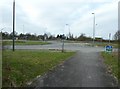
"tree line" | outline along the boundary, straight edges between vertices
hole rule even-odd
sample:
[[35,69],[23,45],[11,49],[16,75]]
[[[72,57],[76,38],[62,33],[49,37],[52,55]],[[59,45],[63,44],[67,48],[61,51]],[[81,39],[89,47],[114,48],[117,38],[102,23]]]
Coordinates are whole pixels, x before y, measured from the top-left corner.
[[[70,36],[66,36],[63,34],[57,34],[57,36],[53,35],[49,34],[51,33],[48,34],[46,33],[42,35],[38,35],[29,33],[24,34],[22,33],[18,34],[16,31],[14,37],[16,38],[14,39],[25,40],[56,40],[63,39],[75,41],[92,41],[92,38],[91,37],[87,37],[84,33],[81,34],[77,37],[78,36],[74,37],[73,34],[69,35]],[[13,39],[13,33],[3,32],[2,33],[2,39]],[[117,41],[120,37],[120,30],[118,30],[114,35],[114,40],[116,40]],[[106,41],[102,38],[95,38],[95,41]]]
[[[92,40],[92,38],[90,37],[85,36],[85,34],[82,34],[78,37],[74,37],[73,34],[69,36],[70,37],[63,35],[65,34],[57,34],[57,36],[51,35],[46,33],[43,35],[39,35],[28,33],[24,34],[22,33],[18,34],[16,31],[14,35],[15,39],[24,40],[57,40],[61,39],[72,40],[84,41],[85,40]],[[2,33],[2,39],[13,39],[13,33],[3,32]]]

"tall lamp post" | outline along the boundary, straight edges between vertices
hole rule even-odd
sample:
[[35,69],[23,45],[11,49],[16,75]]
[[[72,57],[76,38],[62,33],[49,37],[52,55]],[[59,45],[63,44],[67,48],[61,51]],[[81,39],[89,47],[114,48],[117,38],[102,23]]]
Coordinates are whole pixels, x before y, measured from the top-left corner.
[[66,24],[66,26],[68,26],[69,33],[68,36],[69,34],[69,38],[70,40],[71,33],[70,32],[70,28],[69,24]]
[[1,29],[0,36],[0,40],[2,40],[2,31],[5,27]]
[[14,29],[15,31],[15,0],[13,2],[13,52],[15,49],[15,40],[14,36],[15,32]]
[[109,33],[109,45],[110,45],[111,33]]
[[1,34],[2,32],[2,30],[6,28],[5,27],[1,29]]
[[95,39],[95,13],[91,13],[94,15],[93,22],[93,46],[95,42],[94,43]]
[[[61,40],[62,38],[62,52],[64,52],[64,40],[65,38],[64,31],[63,29],[63,34]],[[68,25],[67,23],[66,26]]]

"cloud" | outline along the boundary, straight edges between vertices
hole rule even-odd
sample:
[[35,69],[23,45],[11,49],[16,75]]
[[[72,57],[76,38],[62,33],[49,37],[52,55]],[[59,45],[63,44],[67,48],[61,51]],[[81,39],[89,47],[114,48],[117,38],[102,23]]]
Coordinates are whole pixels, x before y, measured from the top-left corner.
[[[57,34],[62,33],[68,34],[68,29],[65,24],[69,24],[70,26],[70,30],[73,34],[78,36],[82,33],[84,33],[88,36],[92,36],[93,17],[94,16],[90,13],[95,12],[96,18],[96,23],[98,24],[96,27],[96,36],[97,36],[101,35],[102,37],[107,38],[108,31],[109,32],[114,34],[117,29],[117,1],[115,0],[86,0],[88,1],[80,0],[16,0],[16,29],[19,33],[23,32],[23,24],[25,27],[25,31],[26,33],[29,32],[33,33],[42,34],[45,32],[49,32],[53,34]],[[4,26],[9,28],[12,27],[12,1],[10,0],[1,0],[0,3],[2,3],[0,7],[0,11],[1,9],[3,12],[1,16],[2,16],[2,21],[0,21],[2,23],[4,23]],[[3,27],[1,24],[1,28]],[[105,31],[100,31],[103,30]]]
[[[78,34],[82,33],[86,33],[88,36],[92,36],[93,30],[92,32],[93,26],[93,17],[91,13],[94,12],[95,12],[96,22],[98,25],[96,27],[96,36],[101,36],[105,38],[108,38],[108,34],[110,33],[114,34],[117,30],[118,26],[117,28],[117,20],[118,22],[117,18],[118,20],[117,13],[117,2],[112,2],[114,3],[109,3],[99,6],[101,7],[96,8],[93,10],[89,10],[84,13],[82,18],[77,21],[75,21],[77,22],[73,24],[73,28],[75,28],[76,32],[75,34],[77,34],[77,32],[79,32]],[[74,30],[73,32],[75,32]]]

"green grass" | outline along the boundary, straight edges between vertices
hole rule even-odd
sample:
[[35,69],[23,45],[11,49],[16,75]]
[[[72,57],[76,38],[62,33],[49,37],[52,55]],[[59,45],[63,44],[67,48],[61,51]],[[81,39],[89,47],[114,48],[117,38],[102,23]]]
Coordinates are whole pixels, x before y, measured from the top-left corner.
[[7,86],[7,87],[9,86],[10,88],[11,84],[14,86],[25,86],[26,83],[30,81],[34,78],[39,75],[42,75],[51,69],[52,69],[57,65],[61,63],[65,60],[69,58],[70,57],[76,53],[74,52],[65,52],[67,53],[55,52],[40,51],[36,50],[38,51],[33,50],[29,51],[31,50],[26,51],[24,50],[17,50],[14,52],[13,52],[10,50],[5,50],[7,51],[3,51],[3,87]]
[[118,44],[116,43],[109,43],[111,44],[104,42],[101,43],[100,41],[99,43],[95,43],[95,46],[101,46],[106,47],[104,46],[110,45],[114,47],[114,48],[118,48]]
[[[15,45],[44,45],[49,44],[51,43],[40,41],[15,41]],[[12,45],[12,41],[3,41],[3,45]]]
[[110,72],[118,79],[118,53],[116,52],[111,53],[103,52],[100,54],[103,56],[104,60],[104,62],[107,66]]

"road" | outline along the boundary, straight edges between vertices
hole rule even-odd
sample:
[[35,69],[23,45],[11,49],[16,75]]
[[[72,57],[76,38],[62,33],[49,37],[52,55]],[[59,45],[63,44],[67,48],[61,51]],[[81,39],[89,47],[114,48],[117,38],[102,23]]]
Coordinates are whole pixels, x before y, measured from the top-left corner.
[[[15,49],[37,49],[35,50],[43,49],[47,49],[45,50],[52,49],[56,49],[61,50],[62,48],[62,42],[58,41],[48,41],[53,44],[41,45],[17,45],[16,44]],[[82,50],[87,51],[91,50],[91,52],[94,48],[96,51],[102,51],[105,49],[102,47],[93,47],[95,48],[88,46],[88,43],[66,43],[65,42],[64,47],[65,50],[76,51]],[[10,49],[12,49],[12,45],[7,45],[9,46],[5,46],[5,48]]]
[[[51,43],[52,44],[40,45],[15,45],[15,49],[27,49],[30,50],[28,49],[35,50],[33,49],[38,50],[62,50],[62,42],[58,41],[47,41]],[[89,51],[93,51],[100,52],[98,51],[103,51],[106,49],[103,47],[95,47],[87,46],[91,44],[87,43],[64,43],[64,50],[69,51],[80,51],[81,50],[86,52]],[[3,47],[6,49],[12,49],[12,45],[8,45]],[[117,49],[113,48],[113,51],[117,51]]]

